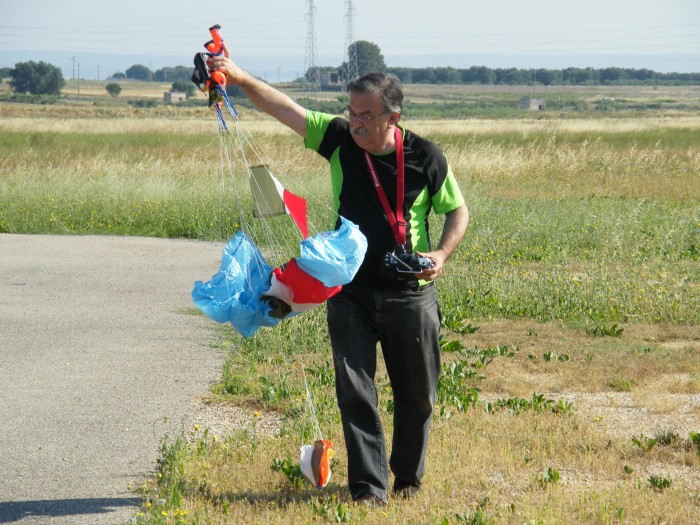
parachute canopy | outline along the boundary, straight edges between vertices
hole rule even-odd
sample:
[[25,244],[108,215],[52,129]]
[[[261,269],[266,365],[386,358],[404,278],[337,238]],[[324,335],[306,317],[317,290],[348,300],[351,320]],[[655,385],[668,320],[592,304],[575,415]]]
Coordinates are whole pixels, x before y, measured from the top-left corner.
[[354,223],[341,216],[341,225],[337,230],[321,233],[303,240],[300,249],[300,256],[277,268],[272,268],[249,237],[240,230],[225,246],[219,271],[206,283],[195,281],[192,297],[195,304],[202,312],[219,323],[229,322],[243,337],[251,337],[260,327],[277,325],[281,320],[318,305],[336,293],[355,276],[363,260],[367,247],[367,240]]

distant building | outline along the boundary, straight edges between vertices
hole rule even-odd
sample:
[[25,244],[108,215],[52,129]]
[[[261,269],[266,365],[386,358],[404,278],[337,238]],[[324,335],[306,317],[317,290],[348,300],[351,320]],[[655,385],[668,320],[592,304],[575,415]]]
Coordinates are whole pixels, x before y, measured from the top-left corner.
[[546,99],[532,98],[522,98],[519,102],[519,108],[523,110],[534,111],[541,111],[546,109]]
[[321,70],[319,74],[320,85],[322,89],[328,87],[333,87],[338,86],[340,81],[338,73],[324,70]]
[[163,100],[164,104],[168,104],[175,103],[186,100],[187,96],[185,92],[176,92],[168,91],[163,93]]

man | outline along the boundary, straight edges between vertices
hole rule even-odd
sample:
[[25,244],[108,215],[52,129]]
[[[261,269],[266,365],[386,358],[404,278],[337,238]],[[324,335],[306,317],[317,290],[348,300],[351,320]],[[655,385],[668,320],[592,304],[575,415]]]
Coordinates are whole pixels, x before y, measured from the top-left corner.
[[[388,500],[389,467],[394,475],[393,491],[399,498],[417,495],[423,475],[429,428],[433,413],[438,378],[441,370],[439,350],[440,313],[433,281],[442,273],[445,263],[463,238],[470,217],[453,175],[440,148],[398,125],[404,95],[397,79],[381,74],[369,74],[348,84],[349,102],[345,119],[305,109],[283,93],[249,74],[230,60],[227,48],[223,55],[210,58],[210,69],[225,72],[229,83],[240,86],[253,104],[302,136],[306,147],[314,150],[329,160],[334,201],[338,213],[357,224],[368,240],[367,256],[353,281],[327,302],[327,318],[334,360],[337,396],[347,446],[349,487],[353,500],[379,506]],[[377,342],[380,346],[394,394],[394,428],[390,460],[387,466],[384,435],[378,410],[375,383]],[[395,265],[385,266],[387,253],[415,252],[430,261],[430,267],[420,267],[409,273],[398,272]],[[428,215],[431,209],[447,216],[437,248],[431,251],[428,233]]]

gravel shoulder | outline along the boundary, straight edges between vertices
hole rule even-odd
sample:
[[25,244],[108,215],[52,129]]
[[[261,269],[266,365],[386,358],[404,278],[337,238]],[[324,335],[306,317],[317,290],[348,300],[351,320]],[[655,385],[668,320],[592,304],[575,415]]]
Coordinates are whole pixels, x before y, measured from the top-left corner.
[[181,432],[198,419],[199,400],[219,376],[223,356],[207,344],[213,339],[212,322],[192,312],[191,291],[194,280],[207,280],[218,270],[223,243],[128,237],[15,235],[0,234],[0,441],[0,523],[123,523],[131,517],[139,502],[130,488],[154,467],[162,436]]

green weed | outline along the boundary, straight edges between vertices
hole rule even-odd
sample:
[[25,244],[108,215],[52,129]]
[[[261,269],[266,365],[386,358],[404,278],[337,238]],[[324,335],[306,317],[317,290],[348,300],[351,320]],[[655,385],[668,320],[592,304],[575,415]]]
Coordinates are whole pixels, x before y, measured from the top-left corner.
[[443,406],[446,405],[454,406],[458,411],[463,411],[474,405],[478,402],[478,389],[471,385],[484,378],[483,374],[478,374],[467,361],[462,360],[457,362],[449,363],[443,365],[442,373],[438,381],[437,390],[436,403]]
[[557,469],[552,467],[548,467],[542,474],[537,477],[537,481],[540,486],[544,488],[549,485],[557,484],[560,479],[560,474]]
[[566,362],[570,359],[568,354],[557,354],[553,352],[549,351],[542,355],[544,361],[549,362],[555,360],[561,362]]
[[260,377],[261,389],[261,396],[263,401],[271,405],[275,405],[282,400],[287,400],[299,395],[301,393],[297,390],[293,389],[289,386],[286,374],[279,374],[276,378],[272,376],[266,376]]
[[643,451],[647,452],[653,449],[655,445],[656,445],[658,441],[658,437],[645,437],[642,433],[637,437],[632,437],[631,442],[636,446]]
[[300,464],[293,462],[289,456],[282,459],[280,458],[275,458],[272,463],[271,468],[273,471],[282,473],[292,485],[294,488],[298,489],[302,488],[305,482],[305,478],[301,471]]
[[664,477],[655,475],[649,475],[648,482],[651,488],[659,492],[664,490],[670,487],[673,481],[669,478]]
[[495,345],[497,346],[482,348],[477,347],[461,352],[466,357],[477,359],[470,364],[474,369],[479,369],[483,368],[489,364],[497,357],[503,357],[512,358],[516,355],[516,350],[511,350],[508,346],[502,345]]
[[606,336],[611,337],[619,337],[623,334],[624,329],[620,327],[616,324],[606,325],[590,327],[586,329],[586,333],[591,336],[596,337]]
[[447,338],[443,335],[440,335],[439,339],[439,343],[441,351],[447,353],[457,352],[461,351],[462,347],[461,343],[457,340],[451,340]]
[[675,431],[671,430],[659,431],[655,436],[658,445],[665,446],[669,446],[679,442],[680,441],[680,437]]
[[346,523],[350,522],[350,514],[346,505],[341,502],[338,502],[336,497],[334,495],[327,498],[323,498],[318,500],[311,500],[309,503],[313,514],[334,523]]
[[695,448],[698,455],[700,456],[700,432],[691,432],[688,437],[689,441]]
[[248,383],[249,379],[246,374],[238,370],[230,360],[225,360],[222,366],[222,380],[212,388],[213,392],[218,394],[237,395],[244,396],[250,394],[252,390]]
[[620,392],[628,392],[632,390],[634,383],[631,379],[623,378],[614,378],[610,380],[609,385],[613,390]]
[[330,361],[326,360],[323,364],[312,368],[306,368],[305,371],[312,377],[311,381],[313,385],[318,386],[331,387],[335,385],[335,375],[333,366]]
[[480,330],[478,326],[473,325],[460,315],[451,313],[446,313],[443,318],[442,325],[449,330],[455,333],[462,334],[473,334]]
[[545,398],[543,394],[535,392],[534,391],[530,400],[519,397],[512,397],[504,399],[499,399],[494,402],[487,401],[485,407],[486,412],[491,413],[495,413],[506,408],[512,414],[517,415],[525,411],[532,411],[536,413],[549,412],[559,415],[570,414],[573,410],[573,403],[560,400],[556,401],[552,399]]

